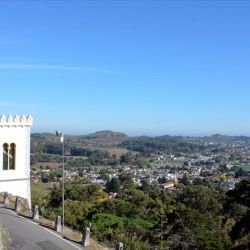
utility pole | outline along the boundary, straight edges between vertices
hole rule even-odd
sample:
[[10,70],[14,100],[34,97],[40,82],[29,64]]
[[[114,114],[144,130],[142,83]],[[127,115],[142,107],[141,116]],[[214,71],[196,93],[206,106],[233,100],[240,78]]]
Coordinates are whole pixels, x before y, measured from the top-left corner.
[[64,216],[65,212],[64,214],[64,196],[65,198],[64,192],[65,194],[64,185],[64,178],[65,176],[64,171],[65,173],[64,168],[64,134],[62,132],[56,131],[56,136],[60,138],[60,142],[62,143],[62,230],[64,227],[64,222],[65,224]]

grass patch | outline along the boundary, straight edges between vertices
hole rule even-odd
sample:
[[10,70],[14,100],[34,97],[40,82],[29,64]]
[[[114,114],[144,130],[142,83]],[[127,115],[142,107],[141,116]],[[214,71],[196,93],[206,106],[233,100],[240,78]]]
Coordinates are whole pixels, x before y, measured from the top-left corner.
[[239,168],[241,168],[246,171],[250,171],[250,165],[245,165],[243,166],[239,166]]
[[77,231],[65,226],[61,234],[68,239],[72,240],[73,241],[78,242],[80,243],[82,239],[82,233],[81,233],[78,231]]
[[124,148],[118,148],[113,147],[109,148],[105,148],[101,149],[101,150],[109,152],[111,155],[114,155],[118,158],[123,155],[129,152],[130,152],[130,151]]
[[54,168],[52,169],[56,168],[56,169],[60,167],[62,164],[61,162],[57,162],[53,161],[54,162],[36,162],[36,163],[32,165],[32,167],[41,168],[51,168],[49,169]]
[[235,166],[234,165],[233,170],[236,171],[240,169],[244,170],[245,171],[250,171],[250,165],[237,165],[239,166]]
[[47,183],[43,183],[40,182],[36,183],[31,183],[31,191],[32,203],[32,207],[36,205],[43,206],[47,203],[50,193],[51,184]]

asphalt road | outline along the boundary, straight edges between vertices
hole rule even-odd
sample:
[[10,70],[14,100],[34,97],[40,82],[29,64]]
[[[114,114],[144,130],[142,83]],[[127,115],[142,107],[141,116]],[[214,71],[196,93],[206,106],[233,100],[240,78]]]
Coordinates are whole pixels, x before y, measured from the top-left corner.
[[25,218],[16,215],[13,211],[0,207],[0,223],[8,230],[10,238],[10,244],[8,250],[77,250],[84,249],[71,242],[67,241],[63,239],[54,232],[48,229],[42,227]]

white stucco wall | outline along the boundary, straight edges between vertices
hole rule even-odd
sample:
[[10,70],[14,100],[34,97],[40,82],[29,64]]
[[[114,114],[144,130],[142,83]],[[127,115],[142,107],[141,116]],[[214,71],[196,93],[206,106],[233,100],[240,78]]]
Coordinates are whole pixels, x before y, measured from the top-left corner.
[[[28,120],[26,119],[20,120],[21,118],[15,122],[8,121],[4,122],[2,118],[0,118],[0,192],[7,192],[13,195],[22,197],[27,199],[30,206],[31,206],[30,178],[30,129],[32,122],[32,118]],[[3,170],[3,143],[9,143],[7,144],[16,143],[16,165],[15,170]]]

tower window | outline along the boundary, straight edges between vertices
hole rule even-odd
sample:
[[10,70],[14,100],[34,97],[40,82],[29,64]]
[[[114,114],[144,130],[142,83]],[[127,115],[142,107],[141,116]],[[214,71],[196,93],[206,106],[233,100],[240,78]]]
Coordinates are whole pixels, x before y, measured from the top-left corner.
[[15,157],[16,159],[15,153],[16,155],[16,146],[13,142],[10,146],[9,157],[9,169],[11,170],[15,170],[15,159],[16,161]]
[[8,170],[8,144],[6,143],[4,144],[3,145],[3,170]]
[[5,143],[3,145],[3,170],[15,170],[16,160],[16,145],[13,143],[9,144]]

